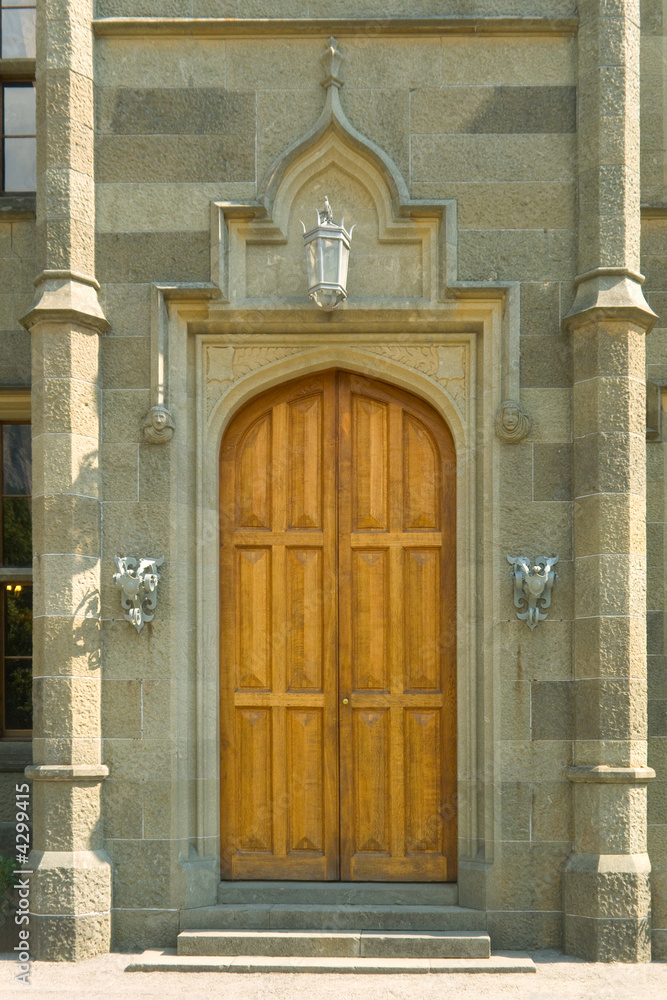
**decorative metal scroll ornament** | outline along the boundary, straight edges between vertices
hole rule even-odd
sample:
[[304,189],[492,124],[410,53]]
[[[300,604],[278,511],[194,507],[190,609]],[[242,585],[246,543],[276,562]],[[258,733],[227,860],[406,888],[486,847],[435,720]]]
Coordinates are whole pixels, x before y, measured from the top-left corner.
[[[510,575],[514,585],[514,603],[517,608],[527,607],[525,611],[517,611],[517,619],[525,620],[532,631],[539,622],[547,619],[546,609],[550,607],[552,587],[557,577],[553,567],[558,561],[558,555],[551,557],[538,557],[533,561],[524,556],[514,557],[507,554],[507,559],[512,567]],[[541,605],[542,611],[537,605]]]
[[116,556],[115,561],[119,571],[113,575],[113,581],[121,590],[121,605],[125,612],[125,618],[140,632],[145,622],[153,620],[157,601],[157,588],[161,578],[158,570],[165,558],[151,559],[135,559],[131,557]]
[[309,289],[309,296],[321,308],[326,311],[331,311],[343,300],[347,298],[346,288],[351,238],[354,224],[349,232],[345,230],[343,218],[340,225],[336,225],[333,219],[333,213],[327,197],[325,195],[325,208],[317,211],[318,223],[313,229],[306,231],[305,223],[301,222],[306,251]]

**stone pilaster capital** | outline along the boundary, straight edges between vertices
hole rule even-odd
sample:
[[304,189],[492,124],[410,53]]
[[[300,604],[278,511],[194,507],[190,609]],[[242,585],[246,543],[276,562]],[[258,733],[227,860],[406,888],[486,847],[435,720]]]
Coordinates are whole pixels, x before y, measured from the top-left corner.
[[19,320],[29,331],[41,322],[67,322],[80,324],[103,333],[110,328],[98,300],[99,283],[92,277],[69,270],[45,270],[33,281],[36,288],[36,298],[29,312]]
[[567,769],[567,776],[570,781],[577,782],[610,783],[614,784],[627,783],[636,784],[649,782],[656,776],[654,769],[646,766],[634,767],[616,767],[605,765],[586,765],[584,766],[572,766]]
[[100,782],[109,776],[109,768],[103,764],[55,765],[33,765],[26,766],[24,773],[26,777],[35,780],[68,781],[77,783],[86,782]]
[[568,331],[593,323],[608,320],[624,321],[643,328],[646,333],[650,331],[658,317],[647,303],[642,291],[643,275],[624,267],[600,267],[578,275],[574,281],[576,292],[575,302],[569,314],[563,318],[563,329]]

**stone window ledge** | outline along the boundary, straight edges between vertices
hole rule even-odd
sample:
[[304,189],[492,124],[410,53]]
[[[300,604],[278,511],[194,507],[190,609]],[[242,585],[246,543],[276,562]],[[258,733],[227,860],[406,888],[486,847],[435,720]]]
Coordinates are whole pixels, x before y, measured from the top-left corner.
[[32,194],[24,195],[0,195],[0,222],[23,220],[34,220],[36,215],[36,196]]

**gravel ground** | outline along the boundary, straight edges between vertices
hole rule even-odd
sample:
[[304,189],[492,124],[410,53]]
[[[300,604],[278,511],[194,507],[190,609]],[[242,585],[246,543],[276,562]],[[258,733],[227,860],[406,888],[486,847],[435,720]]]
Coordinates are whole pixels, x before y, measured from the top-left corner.
[[15,966],[10,957],[0,961],[0,994],[1,998],[24,995],[27,989],[31,997],[85,1000],[187,997],[192,1000],[214,997],[224,1000],[308,1000],[386,1000],[441,1000],[445,998],[501,998],[505,1000],[624,1000],[667,1000],[667,962],[648,965],[592,964],[564,957],[558,952],[531,953],[538,967],[536,974],[414,975],[361,976],[357,975],[260,974],[246,975],[198,973],[123,973],[130,956],[117,954],[102,956],[75,964],[37,962],[33,964],[29,987],[14,981]]

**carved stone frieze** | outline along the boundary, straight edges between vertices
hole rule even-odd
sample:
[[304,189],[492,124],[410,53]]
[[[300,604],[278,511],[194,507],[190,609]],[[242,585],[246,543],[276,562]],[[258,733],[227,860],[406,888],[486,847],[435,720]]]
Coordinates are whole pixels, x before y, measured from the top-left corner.
[[[359,353],[371,354],[386,358],[398,364],[432,378],[442,386],[455,404],[459,406],[466,393],[467,363],[467,349],[463,344],[430,345],[415,345],[399,343],[370,345],[361,342],[356,349]],[[291,357],[311,351],[315,345],[311,343],[302,347],[293,345],[275,346],[227,346],[209,345],[206,350],[205,370],[206,382],[207,416],[210,416],[220,399],[239,381],[248,375]]]

